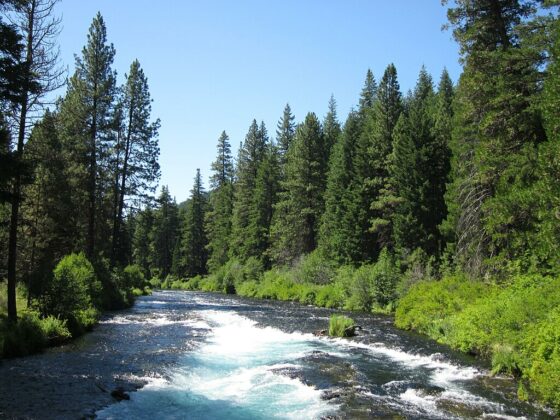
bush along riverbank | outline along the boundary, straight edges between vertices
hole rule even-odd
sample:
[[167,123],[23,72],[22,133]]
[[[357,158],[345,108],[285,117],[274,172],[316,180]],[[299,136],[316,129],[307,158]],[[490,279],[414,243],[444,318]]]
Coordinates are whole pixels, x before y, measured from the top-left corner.
[[9,322],[6,313],[6,287],[0,288],[0,358],[23,356],[38,352],[47,347],[61,344],[72,338],[77,337],[92,329],[97,323],[102,310],[127,308],[133,304],[135,297],[151,293],[143,274],[139,267],[132,265],[120,270],[110,271],[104,266],[97,270],[83,254],[70,254],[62,259],[49,277],[40,296],[35,298],[28,296],[28,291],[22,284],[18,285],[17,293],[20,312],[17,322]]
[[[510,375],[518,381],[518,395],[520,399],[540,401],[560,413],[560,293],[560,278],[541,275],[513,275],[505,282],[472,280],[461,274],[446,273],[444,268],[440,267],[441,274],[436,276],[429,260],[421,253],[415,253],[403,263],[396,260],[387,252],[383,250],[377,263],[364,265],[360,267],[342,266],[337,267],[313,253],[301,259],[294,267],[264,271],[257,261],[250,259],[244,265],[233,259],[213,274],[205,277],[198,276],[188,279],[179,279],[169,276],[163,281],[152,279],[151,286],[157,288],[228,293],[248,297],[299,302],[303,304],[354,311],[394,314],[396,327],[421,333],[453,348],[491,361],[493,373]],[[331,326],[342,325],[344,320],[336,319]]]

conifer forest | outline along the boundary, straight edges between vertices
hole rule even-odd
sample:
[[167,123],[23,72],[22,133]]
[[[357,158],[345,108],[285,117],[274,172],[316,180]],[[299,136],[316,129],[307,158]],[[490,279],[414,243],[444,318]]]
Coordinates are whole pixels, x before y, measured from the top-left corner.
[[[116,68],[114,63],[119,51],[100,12],[82,34],[85,43],[68,75],[60,58],[57,38],[63,23],[54,9],[59,0],[0,0],[0,357],[8,360],[70,342],[103,326],[107,311],[128,310],[161,290],[205,297],[209,292],[257,300],[297,302],[357,317],[374,315],[486,364],[491,376],[510,378],[514,386],[510,399],[545,407],[550,416],[560,415],[560,24],[556,0],[442,0],[447,13],[446,30],[458,45],[462,72],[455,82],[445,68],[435,75],[419,67],[415,86],[405,92],[399,83],[399,69],[390,62],[378,75],[365,67],[363,85],[354,107],[346,116],[337,111],[337,99],[331,95],[326,115],[295,115],[289,103],[279,110],[276,127],[257,120],[248,121],[245,139],[231,139],[220,121],[211,173],[187,173],[194,180],[187,201],[178,203],[168,187],[160,185],[160,119],[152,111],[152,98],[140,51],[128,68]],[[337,335],[355,330],[351,320],[338,318],[346,323]]]

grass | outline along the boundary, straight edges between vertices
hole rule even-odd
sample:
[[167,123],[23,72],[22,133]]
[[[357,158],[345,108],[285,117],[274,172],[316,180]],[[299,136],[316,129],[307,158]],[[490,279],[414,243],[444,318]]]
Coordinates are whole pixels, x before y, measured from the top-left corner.
[[350,337],[355,335],[355,329],[356,325],[354,320],[344,315],[332,315],[330,319],[328,332],[329,336],[336,337]]

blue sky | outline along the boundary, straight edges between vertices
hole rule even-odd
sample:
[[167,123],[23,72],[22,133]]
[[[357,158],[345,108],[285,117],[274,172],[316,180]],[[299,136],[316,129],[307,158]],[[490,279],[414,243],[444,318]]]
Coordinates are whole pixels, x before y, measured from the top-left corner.
[[95,14],[100,11],[107,25],[108,39],[116,48],[115,66],[121,83],[132,61],[138,58],[148,78],[153,101],[153,116],[161,119],[160,139],[162,176],[160,184],[168,186],[179,202],[187,199],[197,167],[207,180],[210,164],[215,157],[217,140],[222,130],[226,130],[235,152],[244,138],[252,119],[263,120],[272,136],[285,105],[289,101],[298,122],[302,120],[307,112],[312,111],[323,118],[331,92],[337,100],[339,119],[343,121],[349,110],[357,104],[367,69],[371,68],[378,81],[388,63],[395,63],[403,93],[413,88],[420,68],[424,64],[436,82],[445,66],[455,82],[459,76],[458,49],[449,31],[440,30],[446,19],[446,11],[439,0],[284,0],[280,1],[264,0],[62,0],[57,9],[63,18],[63,29],[59,38],[62,62],[73,72],[75,54],[79,54],[86,41],[87,31]]

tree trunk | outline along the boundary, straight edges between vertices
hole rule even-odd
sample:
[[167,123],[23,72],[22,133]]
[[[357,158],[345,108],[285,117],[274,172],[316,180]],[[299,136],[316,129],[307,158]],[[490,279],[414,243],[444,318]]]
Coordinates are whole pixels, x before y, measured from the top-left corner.
[[23,157],[28,107],[31,64],[33,61],[33,35],[35,11],[35,2],[31,2],[31,8],[28,18],[28,32],[27,37],[25,75],[22,88],[23,93],[21,101],[21,111],[19,119],[18,140],[16,152],[16,176],[14,181],[11,213],[10,226],[8,249],[8,275],[7,294],[8,318],[12,323],[17,321],[16,289],[17,245],[18,241],[17,237],[18,231],[19,212],[21,196],[21,166]]

